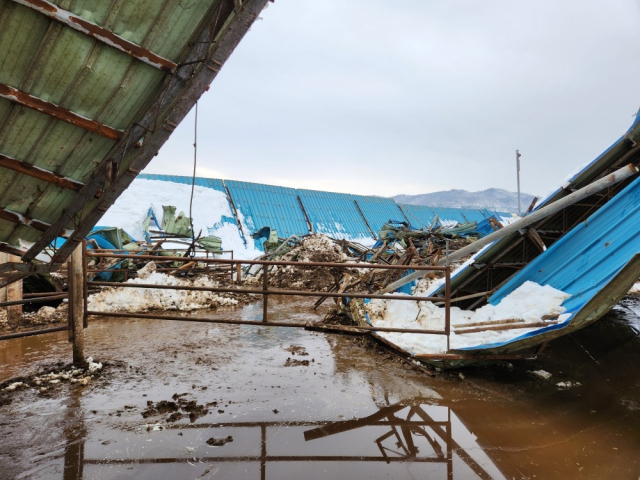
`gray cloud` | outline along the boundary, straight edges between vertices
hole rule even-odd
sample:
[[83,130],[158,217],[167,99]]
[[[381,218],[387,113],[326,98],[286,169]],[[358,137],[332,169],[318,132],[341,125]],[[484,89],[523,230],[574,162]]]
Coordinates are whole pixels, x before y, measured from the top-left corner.
[[[536,194],[545,193],[571,170],[599,154],[627,130],[640,103],[637,84],[640,73],[640,6],[636,0],[578,0],[522,2],[502,0],[401,1],[355,0],[277,0],[266,9],[199,104],[199,163],[202,175],[309,188],[382,195],[409,194],[452,188],[478,190],[493,187],[515,190],[515,149],[522,151],[523,190]],[[193,115],[189,116],[145,171],[189,175],[192,169]]]

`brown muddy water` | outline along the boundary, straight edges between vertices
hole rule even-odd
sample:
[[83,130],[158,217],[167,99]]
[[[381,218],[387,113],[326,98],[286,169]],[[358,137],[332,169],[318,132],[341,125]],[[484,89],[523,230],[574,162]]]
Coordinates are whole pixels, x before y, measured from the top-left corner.
[[[297,329],[197,324],[148,320],[93,320],[86,332],[86,353],[99,361],[114,361],[102,377],[84,387],[62,385],[52,394],[43,395],[31,389],[14,393],[11,403],[0,407],[0,477],[4,479],[122,479],[358,479],[363,478],[428,479],[638,479],[640,475],[640,336],[629,324],[638,318],[629,310],[638,304],[628,303],[595,325],[552,343],[543,358],[533,362],[514,362],[428,376],[375,349],[371,342]],[[59,361],[70,361],[71,349],[64,332],[0,343],[0,382]],[[309,300],[270,299],[270,319],[318,320],[323,315],[312,311]],[[201,312],[197,315],[261,319],[259,304]],[[182,406],[189,404],[205,407],[190,419]],[[553,375],[548,381],[529,374],[530,370],[545,370]],[[581,384],[564,390],[555,384],[568,381]]]

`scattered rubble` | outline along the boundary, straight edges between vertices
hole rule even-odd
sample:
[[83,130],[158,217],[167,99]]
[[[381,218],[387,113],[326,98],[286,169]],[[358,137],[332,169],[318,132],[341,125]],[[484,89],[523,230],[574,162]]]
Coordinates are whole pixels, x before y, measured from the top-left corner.
[[233,437],[231,436],[226,436],[228,437],[219,438],[215,438],[215,437],[210,438],[205,442],[210,446],[216,446],[214,447],[222,446],[228,443],[233,442]]
[[84,386],[88,385],[96,378],[103,375],[103,369],[105,365],[99,362],[94,362],[92,357],[88,357],[84,368],[75,367],[71,364],[65,365],[57,364],[52,367],[42,369],[39,373],[26,377],[21,377],[8,380],[0,384],[0,405],[5,404],[10,402],[9,395],[15,392],[23,390],[34,391],[42,394],[47,393],[51,393],[63,385],[67,384],[77,386]]
[[185,400],[186,393],[178,394],[177,393],[172,396],[172,401],[163,400],[158,402],[147,401],[147,408],[141,412],[142,418],[154,417],[169,414],[164,420],[168,423],[172,423],[188,417],[191,423],[210,412],[204,405],[198,405],[195,400]]

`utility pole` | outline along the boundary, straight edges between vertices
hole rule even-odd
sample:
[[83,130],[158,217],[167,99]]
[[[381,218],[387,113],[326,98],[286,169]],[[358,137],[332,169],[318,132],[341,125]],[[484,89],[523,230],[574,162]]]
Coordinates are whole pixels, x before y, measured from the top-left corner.
[[522,217],[521,201],[520,180],[520,159],[521,155],[517,149],[516,152],[517,174],[517,179],[518,201],[518,215]]

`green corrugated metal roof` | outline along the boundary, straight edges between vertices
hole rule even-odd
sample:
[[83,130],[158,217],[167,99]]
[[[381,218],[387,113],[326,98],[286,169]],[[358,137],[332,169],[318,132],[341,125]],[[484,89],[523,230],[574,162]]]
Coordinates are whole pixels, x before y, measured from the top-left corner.
[[[22,240],[38,243],[24,259],[29,259],[64,227],[74,230],[73,239],[82,238],[136,175],[150,160],[207,87],[265,5],[267,0],[81,0],[60,0],[49,3],[39,0],[0,0],[0,166],[0,249],[11,252]],[[110,138],[71,123],[55,113],[39,111],[24,105],[9,87],[47,103],[67,116],[75,114],[108,127],[115,137]],[[154,54],[179,67],[169,72],[147,62]],[[71,179],[86,185],[79,191],[57,185],[51,177]],[[72,25],[49,16],[58,14],[55,10],[63,10],[80,18]],[[138,57],[114,47],[120,41],[126,48],[145,49]],[[62,261],[74,246],[69,241],[55,260]],[[93,23],[86,33],[75,29],[83,20]],[[99,35],[116,39],[111,43],[100,40]],[[31,218],[42,222],[35,228]],[[72,215],[62,217],[65,209]]]

